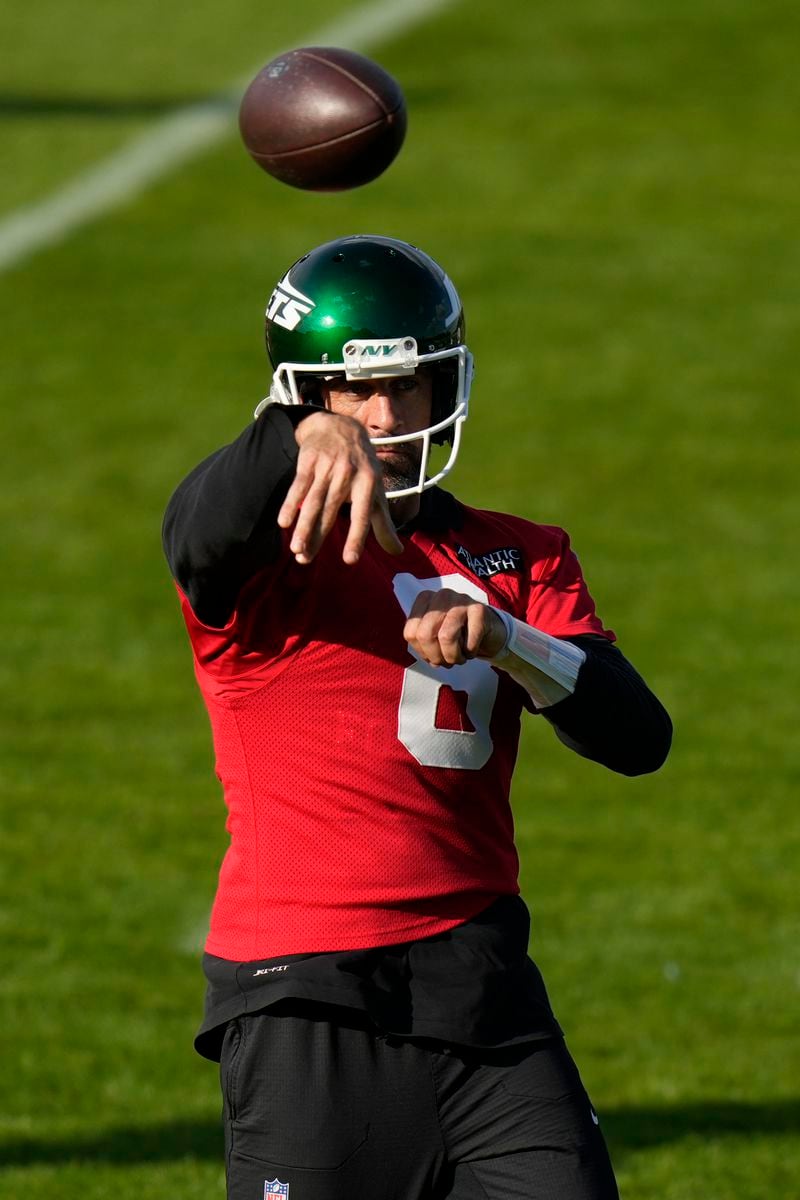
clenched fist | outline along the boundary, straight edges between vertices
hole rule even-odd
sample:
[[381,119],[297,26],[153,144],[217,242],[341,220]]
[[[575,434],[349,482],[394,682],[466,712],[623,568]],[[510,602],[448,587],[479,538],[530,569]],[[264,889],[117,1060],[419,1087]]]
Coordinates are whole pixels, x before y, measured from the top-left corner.
[[404,628],[404,636],[410,647],[420,658],[434,666],[451,666],[461,664],[472,658],[493,658],[504,646],[507,634],[505,624],[492,607],[469,596],[447,589],[435,591],[422,591],[416,598]]

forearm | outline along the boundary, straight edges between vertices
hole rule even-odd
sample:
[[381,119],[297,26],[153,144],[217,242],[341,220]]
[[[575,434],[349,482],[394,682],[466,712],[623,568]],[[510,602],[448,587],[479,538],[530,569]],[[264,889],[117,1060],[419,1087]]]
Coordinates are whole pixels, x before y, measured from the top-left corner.
[[487,635],[492,664],[510,675],[527,692],[534,708],[545,716],[565,744],[578,753],[628,776],[657,770],[665,759],[671,743],[671,723],[666,711],[625,657],[605,639],[593,635],[566,639],[555,638],[496,609],[506,634],[498,650],[492,647],[497,631]]
[[168,504],[163,527],[163,545],[172,574],[188,597],[196,616],[208,624],[220,626],[228,619],[243,583],[275,556],[279,540],[276,516],[295,471],[298,450],[293,428],[305,413],[272,405],[234,441],[205,460],[181,483]]
[[670,749],[673,726],[667,712],[632,665],[612,644],[593,637],[579,637],[570,640],[584,651],[586,657],[579,671],[573,692],[549,708],[542,709],[542,714],[550,723],[561,741],[576,752],[622,774],[632,776],[653,772],[663,764]]

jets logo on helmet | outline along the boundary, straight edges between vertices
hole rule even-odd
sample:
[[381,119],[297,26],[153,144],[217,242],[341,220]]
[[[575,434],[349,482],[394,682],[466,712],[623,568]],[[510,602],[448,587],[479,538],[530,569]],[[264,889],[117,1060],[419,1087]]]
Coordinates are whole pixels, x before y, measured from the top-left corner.
[[267,404],[322,404],[321,382],[340,375],[348,380],[392,377],[424,370],[432,377],[432,418],[427,428],[388,438],[373,438],[374,445],[414,444],[420,465],[417,481],[385,492],[389,499],[420,492],[439,482],[453,467],[459,448],[462,425],[467,415],[473,366],[471,354],[464,343],[464,318],[458,293],[441,267],[418,248],[392,238],[357,234],[318,246],[291,266],[273,292],[266,313],[266,344],[274,372],[269,396],[256,408],[256,417]]
[[275,323],[288,330],[294,330],[300,323],[304,316],[308,315],[315,306],[314,301],[294,287],[289,281],[287,275],[276,287],[270,299],[266,314],[267,320]]

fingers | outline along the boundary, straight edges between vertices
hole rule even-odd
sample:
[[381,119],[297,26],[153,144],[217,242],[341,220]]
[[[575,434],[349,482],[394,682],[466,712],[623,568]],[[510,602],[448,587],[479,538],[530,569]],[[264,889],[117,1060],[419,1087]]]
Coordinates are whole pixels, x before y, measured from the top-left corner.
[[384,492],[381,469],[365,431],[356,422],[345,417],[325,416],[320,423],[315,414],[299,425],[297,435],[300,448],[295,476],[278,514],[277,522],[281,528],[288,529],[295,524],[289,547],[299,563],[306,564],[314,558],[331,530],[343,504],[350,503],[350,525],[343,552],[344,561],[352,565],[360,559],[371,528],[382,548],[392,554],[402,553],[403,545],[396,533]]
[[470,604],[467,610],[467,627],[465,633],[465,654],[467,658],[473,658],[478,654],[485,634],[486,622],[490,610],[481,602]]
[[295,519],[301,504],[310,484],[310,477],[301,476],[299,470],[288,491],[277,517],[277,522],[280,528],[289,528]]
[[396,531],[390,512],[388,502],[381,486],[376,498],[376,502],[373,506],[371,521],[371,526],[373,533],[381,547],[390,554],[397,555],[403,552],[404,546]]
[[371,528],[381,548],[391,554],[399,554],[403,552],[403,544],[397,534],[389,510],[382,486],[377,486],[364,477],[360,477],[353,484],[350,499],[351,505],[349,530],[343,553],[343,560],[350,565],[358,561],[363,551],[369,533]]
[[[346,473],[334,465],[329,469],[324,469],[318,463],[310,473],[304,472],[297,490],[296,496],[300,503],[299,512],[295,509],[291,511],[289,519],[283,527],[288,527],[296,513],[296,521],[289,547],[299,563],[306,564],[313,559],[333,526],[341,505],[349,499],[350,483]],[[284,512],[283,507],[278,522]]]
[[487,642],[494,640],[495,622],[502,623],[488,605],[447,588],[436,592],[424,591],[417,596],[404,629],[404,635],[413,652],[431,665],[448,667],[461,664],[485,651]]

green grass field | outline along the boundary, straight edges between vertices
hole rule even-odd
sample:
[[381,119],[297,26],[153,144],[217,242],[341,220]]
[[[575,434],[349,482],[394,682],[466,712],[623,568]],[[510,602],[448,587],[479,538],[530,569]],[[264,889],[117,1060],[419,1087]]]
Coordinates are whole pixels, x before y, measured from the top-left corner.
[[[2,1200],[185,1200],[223,1195],[217,1080],[190,1045],[203,1000],[198,948],[226,838],[207,725],[194,685],[187,643],[160,549],[160,515],[173,486],[199,458],[238,432],[267,386],[261,335],[263,304],[279,272],[304,249],[343,232],[385,232],[420,244],[448,267],[464,297],[477,365],[474,404],[453,486],[466,501],[568,527],[605,620],[674,714],[673,757],[660,775],[630,782],[567,754],[540,721],[527,728],[514,791],[526,897],[534,912],[534,951],[606,1130],[626,1200],[759,1200],[800,1197],[797,680],[800,675],[796,552],[800,273],[798,7],[787,0],[506,0],[463,0],[427,23],[370,50],[405,86],[411,120],[405,151],[381,181],[350,195],[310,196],[274,184],[251,164],[234,135],[120,208],[0,275],[2,358],[2,760]],[[310,0],[282,11],[246,0],[180,6],[44,0],[0,14],[7,60],[0,90],[0,218],[38,200],[183,104],[214,92],[354,5]]]

